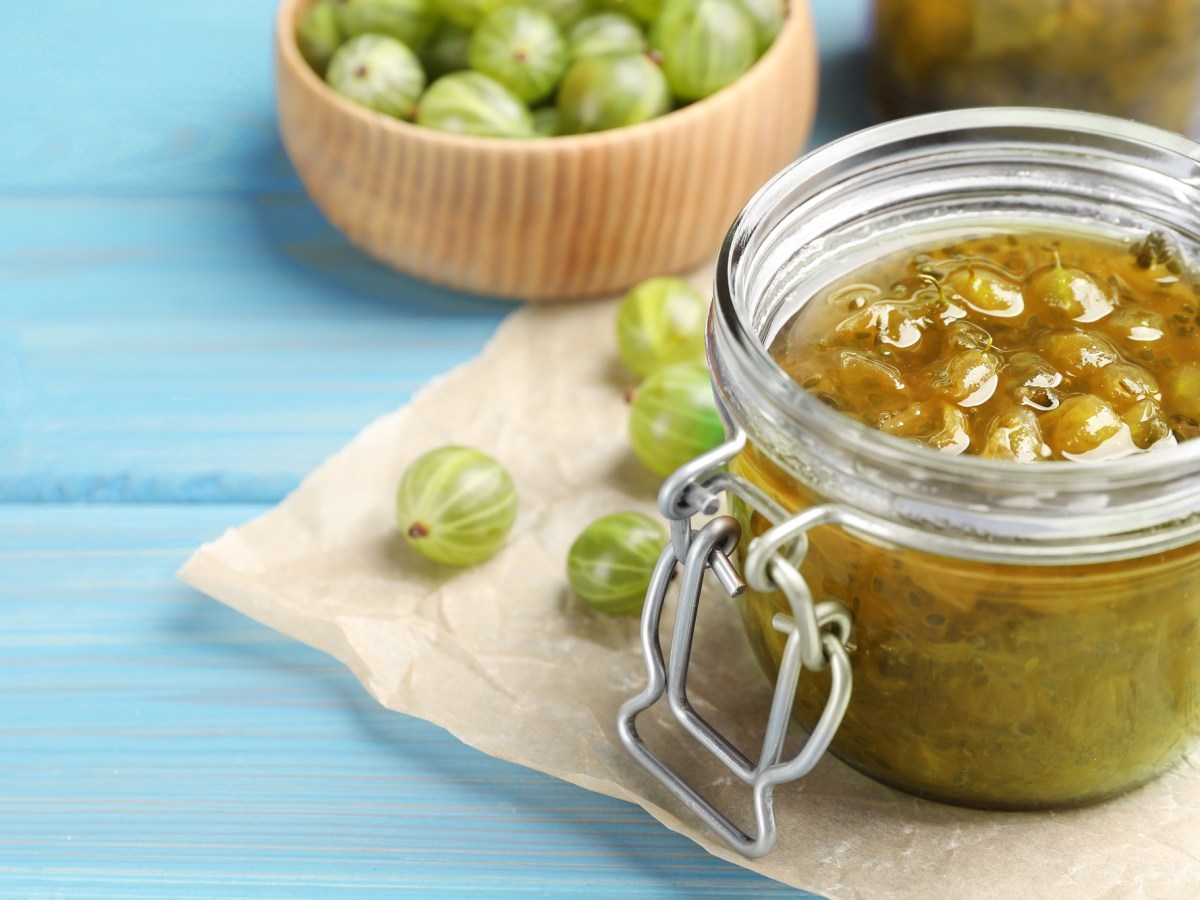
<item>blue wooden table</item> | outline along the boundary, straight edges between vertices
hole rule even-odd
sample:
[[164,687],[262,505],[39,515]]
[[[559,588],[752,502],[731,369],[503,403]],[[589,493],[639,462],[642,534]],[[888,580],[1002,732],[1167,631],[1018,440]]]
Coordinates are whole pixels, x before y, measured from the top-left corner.
[[[798,896],[796,892],[713,858],[633,807],[484,756],[428,723],[381,710],[338,663],[272,633],[174,581],[173,573],[199,543],[263,511],[370,420],[402,403],[424,382],[476,353],[512,305],[440,291],[379,269],[350,248],[311,206],[288,165],[274,126],[269,54],[273,9],[270,0],[214,0],[149,4],[133,0],[9,0],[4,9],[6,46],[0,60],[0,661],[0,897],[456,896],[681,898],[731,896]],[[817,142],[859,126],[867,117],[859,52],[865,21],[865,0],[815,0],[826,75]]]

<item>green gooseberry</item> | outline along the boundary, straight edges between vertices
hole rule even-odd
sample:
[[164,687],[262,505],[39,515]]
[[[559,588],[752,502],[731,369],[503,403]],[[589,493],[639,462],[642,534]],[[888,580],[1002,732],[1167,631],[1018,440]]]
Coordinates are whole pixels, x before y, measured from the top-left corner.
[[564,135],[593,132],[636,124],[666,113],[671,109],[671,93],[661,69],[645,55],[591,57],[576,61],[568,70],[559,87],[557,105],[562,117],[562,128]]
[[433,80],[445,74],[468,69],[467,50],[470,38],[470,30],[451,22],[442,21],[430,39],[422,48],[419,55],[428,77]]
[[453,133],[483,137],[514,138],[534,137],[532,116],[527,106],[502,85],[487,76],[477,72],[464,71],[444,75],[432,84],[420,99],[416,120],[419,125]]
[[614,12],[605,12],[586,17],[574,25],[568,33],[569,56],[574,60],[595,56],[640,54],[647,50],[647,38],[640,26],[626,15]]
[[473,565],[493,556],[504,542],[515,520],[517,509],[516,488],[508,472],[493,457],[469,447],[447,446],[426,453],[410,465],[402,477],[396,496],[397,522],[406,542],[424,556],[437,562],[457,566]]
[[755,32],[757,44],[757,55],[761,56],[771,46],[782,27],[786,13],[786,0],[739,0],[740,5],[750,19]]
[[651,517],[635,512],[622,512],[604,516],[591,523],[575,540],[568,553],[567,562],[568,581],[574,593],[594,609],[612,615],[635,614],[642,609],[655,566],[669,536],[663,525]]
[[539,10],[548,14],[555,22],[558,27],[564,32],[593,10],[592,0],[526,0],[525,5]]
[[635,19],[647,25],[651,24],[657,19],[664,5],[664,0],[598,0],[597,5],[602,9],[626,14]]
[[703,363],[689,362],[661,367],[650,374],[634,392],[629,423],[629,436],[634,453],[651,472],[665,477],[693,458],[718,446],[724,439],[724,429],[716,408],[709,374]]
[[400,119],[412,119],[415,104],[425,86],[424,72],[415,54],[404,44],[393,38],[381,35],[365,34],[350,39],[335,52],[328,67],[326,80],[334,90],[358,104]]
[[303,57],[317,74],[324,76],[331,58],[342,41],[342,36],[331,0],[320,0],[303,15],[297,29],[297,45]]
[[478,24],[471,36],[468,49],[468,58],[471,68],[494,79],[526,103],[535,103],[551,95],[566,69],[568,58],[566,41],[548,13],[522,6],[501,8],[490,14]]
[[472,29],[486,16],[503,7],[513,4],[513,0],[434,0],[440,13],[445,19],[468,29]]
[[705,349],[705,327],[709,304],[707,299],[684,280],[671,277],[656,277],[638,284],[624,296],[618,309],[616,321],[618,351],[622,361],[633,374],[643,378],[661,366],[675,363],[703,360]]
[[333,0],[339,28],[344,37],[348,38],[370,33],[389,36],[403,42],[411,49],[417,49],[429,39],[437,25],[437,13],[431,0]]
[[555,106],[546,106],[532,110],[533,128],[536,134],[545,137],[552,137],[560,135],[560,114]]
[[686,100],[698,100],[709,96],[731,83],[751,67],[758,55],[754,24],[737,0],[667,0],[651,32],[651,46],[661,54],[662,68],[671,89],[677,97]]

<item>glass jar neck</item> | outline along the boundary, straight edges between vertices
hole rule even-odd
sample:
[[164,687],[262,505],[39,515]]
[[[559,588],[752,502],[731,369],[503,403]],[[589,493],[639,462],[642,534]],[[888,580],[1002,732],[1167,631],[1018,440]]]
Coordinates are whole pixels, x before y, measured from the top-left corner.
[[817,495],[892,522],[897,541],[949,555],[1038,562],[1089,561],[1137,556],[1200,540],[1200,440],[1104,463],[1048,462],[1031,465],[943,454],[877,431],[826,406],[791,380],[766,352],[781,326],[824,288],[887,252],[975,233],[1006,231],[1082,231],[1128,241],[1157,229],[1176,236],[1188,267],[1200,266],[1200,147],[1184,138],[1142,125],[1090,114],[1034,109],[984,109],[935,114],[882,125],[834,142],[793,164],[757,193],[733,225],[718,260],[708,351],[718,398],[728,418],[769,459]]

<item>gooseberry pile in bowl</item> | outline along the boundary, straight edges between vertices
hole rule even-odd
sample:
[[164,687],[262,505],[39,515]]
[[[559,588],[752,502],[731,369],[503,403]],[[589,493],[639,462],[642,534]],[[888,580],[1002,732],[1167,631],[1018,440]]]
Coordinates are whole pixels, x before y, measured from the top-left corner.
[[805,0],[282,0],[276,31],[277,102],[283,143],[312,200],[355,245],[392,268],[441,285],[486,295],[546,301],[617,293],[655,274],[683,272],[710,259],[745,200],[800,152],[811,128],[816,88],[816,46]]
[[317,0],[300,21],[296,38],[303,56],[336,92],[368,108],[430,128],[482,137],[525,138],[585,133],[632,125],[666,114],[679,105],[709,97],[744,74],[775,39],[783,22],[786,0]]

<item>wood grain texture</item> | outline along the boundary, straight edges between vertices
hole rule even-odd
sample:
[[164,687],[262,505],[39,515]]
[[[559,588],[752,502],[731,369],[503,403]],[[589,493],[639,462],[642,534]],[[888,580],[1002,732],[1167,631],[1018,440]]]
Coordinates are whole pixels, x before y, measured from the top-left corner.
[[684,271],[712,257],[737,213],[758,187],[796,156],[810,132],[816,97],[816,39],[806,2],[794,0],[782,31],[766,55],[733,85],[702,101],[648,123],[598,134],[530,141],[469,138],[421,128],[360,107],[333,93],[300,57],[294,38],[296,22],[313,0],[282,0],[276,34],[276,72],[280,129],[288,152],[313,200],[355,244],[392,267],[438,284],[487,295],[546,301],[614,293],[652,275]]
[[[12,0],[4,5],[5,35],[17,35],[0,59],[0,461],[0,886],[0,896],[30,898],[419,897],[796,897],[802,895],[710,858],[633,808],[478,754],[432,725],[379,710],[340,666],[176,585],[170,575],[196,544],[262,509],[237,503],[275,501],[372,418],[404,401],[420,385],[476,353],[511,306],[435,288],[370,262],[313,207],[287,161],[276,130],[270,63],[275,0],[216,0],[148,5],[138,0]],[[814,141],[827,141],[862,123],[864,102],[858,58],[866,0],[814,0],[826,75]],[[647,185],[671,175],[656,168],[640,173]]]
[[477,753],[428,723],[378,707],[339,664],[244,618],[173,581],[172,573],[197,543],[260,511],[254,507],[6,507],[0,508],[0,854],[0,895],[7,897],[315,897],[438,896],[629,898],[801,897],[805,895],[708,856],[688,840],[665,830],[639,809]]
[[[288,164],[275,129],[269,65],[273,7],[271,0],[206,0],[202,13],[190,5],[161,5],[151,20],[134,0],[70,0],[54,5],[18,0],[5,16],[30,39],[0,55],[0,110],[7,127],[0,131],[0,501],[267,502],[278,499],[372,418],[397,406],[426,380],[475,355],[512,305],[440,289],[374,264],[337,232],[310,202]],[[822,105],[813,140],[828,141],[869,121],[861,59],[867,0],[816,0],[814,10],[822,51]],[[671,175],[655,168],[639,174],[647,185]]]
[[293,191],[254,195],[184,194],[174,197],[0,197],[0,498],[19,501],[272,501],[289,491],[307,471],[375,417],[396,407],[431,376],[473,356],[511,306],[439,291],[368,262],[324,221],[303,195]]

